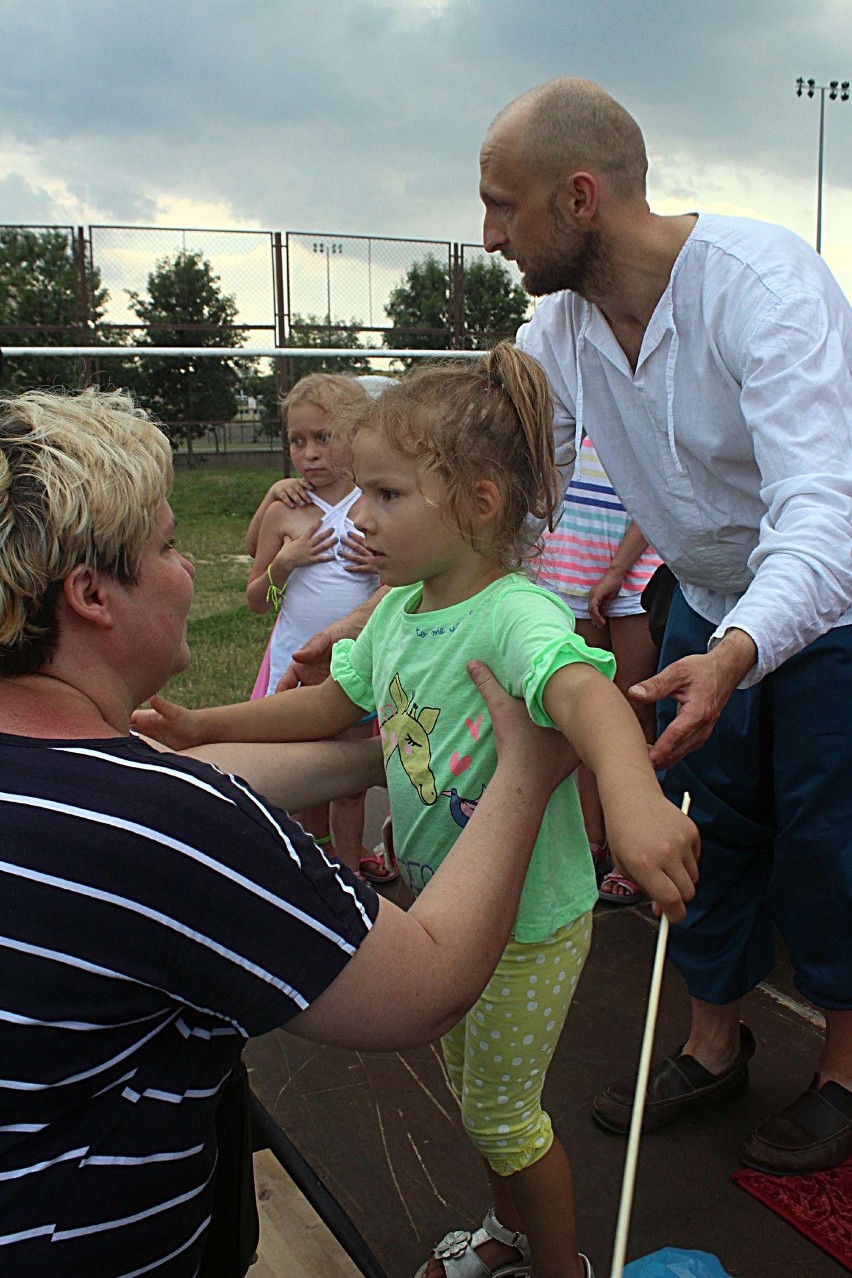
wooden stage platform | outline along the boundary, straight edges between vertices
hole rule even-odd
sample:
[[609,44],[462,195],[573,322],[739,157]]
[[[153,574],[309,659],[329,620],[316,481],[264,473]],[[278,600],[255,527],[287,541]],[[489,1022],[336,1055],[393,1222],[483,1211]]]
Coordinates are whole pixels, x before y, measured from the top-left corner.
[[[435,1241],[451,1228],[475,1226],[487,1205],[487,1186],[477,1158],[463,1135],[437,1046],[399,1054],[359,1054],[313,1045],[278,1031],[252,1042],[246,1054],[253,1091],[354,1221],[390,1278],[411,1278]],[[820,1039],[818,1025],[792,986],[788,965],[782,956],[770,981],[749,999],[744,1016],[757,1038],[750,1094],[743,1100],[709,1110],[691,1120],[643,1138],[627,1260],[668,1245],[714,1252],[731,1274],[743,1278],[843,1278],[844,1269],[731,1182],[741,1142],[762,1118],[782,1107],[807,1085],[815,1066]],[[574,1173],[579,1243],[595,1264],[598,1278],[608,1276],[626,1142],[595,1128],[589,1115],[589,1099],[606,1083],[633,1070],[637,1062],[657,927],[647,906],[620,908],[600,906],[597,910],[593,949],[548,1078],[545,1103],[567,1148]],[[262,1155],[261,1199],[271,1184],[263,1209],[274,1218],[274,1240],[267,1228],[254,1278],[327,1278],[357,1273],[333,1247],[327,1256],[319,1226],[305,1222],[291,1196],[271,1204],[276,1176]],[[670,966],[665,975],[657,1036],[657,1055],[668,1053],[687,1036],[688,1003],[680,977]],[[306,1237],[318,1245],[317,1258],[294,1262]]]

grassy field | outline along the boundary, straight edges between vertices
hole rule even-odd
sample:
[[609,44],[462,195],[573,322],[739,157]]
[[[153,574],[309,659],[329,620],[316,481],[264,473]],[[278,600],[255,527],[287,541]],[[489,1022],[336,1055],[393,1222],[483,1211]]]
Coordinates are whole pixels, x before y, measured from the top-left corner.
[[257,471],[177,471],[171,503],[178,520],[178,546],[196,566],[195,598],[190,616],[188,637],[193,658],[189,669],[169,682],[164,694],[192,707],[244,699],[249,697],[274,619],[273,614],[260,616],[249,611],[244,596],[250,561],[245,549],[245,533],[254,510],[271,482],[281,476],[280,468]]

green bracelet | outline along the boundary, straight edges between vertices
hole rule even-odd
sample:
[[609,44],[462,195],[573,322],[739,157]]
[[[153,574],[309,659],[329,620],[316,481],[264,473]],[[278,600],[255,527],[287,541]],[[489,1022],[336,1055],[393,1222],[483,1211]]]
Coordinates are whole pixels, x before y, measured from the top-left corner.
[[286,580],[282,587],[278,587],[271,576],[271,564],[266,568],[269,585],[266,594],[266,603],[271,605],[277,613],[280,609],[281,603],[286,592]]

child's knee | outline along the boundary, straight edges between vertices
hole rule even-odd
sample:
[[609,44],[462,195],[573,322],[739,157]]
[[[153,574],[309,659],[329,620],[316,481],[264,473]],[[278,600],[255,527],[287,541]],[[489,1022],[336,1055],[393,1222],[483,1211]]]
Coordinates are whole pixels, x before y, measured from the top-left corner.
[[528,1110],[521,1110],[515,1115],[487,1115],[479,1109],[475,1098],[466,1098],[462,1110],[462,1120],[471,1142],[493,1171],[501,1177],[509,1176],[532,1165],[547,1153],[553,1141],[552,1125],[548,1115],[537,1105]]

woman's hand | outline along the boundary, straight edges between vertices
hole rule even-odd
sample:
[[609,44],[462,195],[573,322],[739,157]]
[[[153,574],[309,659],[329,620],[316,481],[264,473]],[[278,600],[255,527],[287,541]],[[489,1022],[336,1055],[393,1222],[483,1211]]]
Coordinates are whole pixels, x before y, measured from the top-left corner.
[[524,789],[527,793],[535,786],[547,798],[560,783],[575,770],[579,762],[579,756],[561,732],[536,725],[531,720],[524,702],[511,696],[504,690],[488,667],[479,661],[470,661],[467,666],[468,673],[484,700],[490,716],[499,763],[517,768],[519,781],[522,776]]

